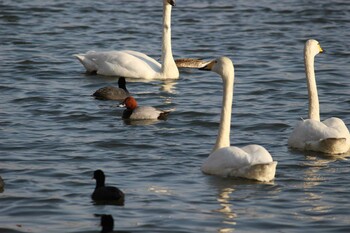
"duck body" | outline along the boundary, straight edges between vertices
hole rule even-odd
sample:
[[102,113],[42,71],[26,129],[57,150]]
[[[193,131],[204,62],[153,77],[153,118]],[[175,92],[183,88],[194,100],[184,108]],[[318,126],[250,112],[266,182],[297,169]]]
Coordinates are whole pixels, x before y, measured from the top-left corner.
[[241,148],[230,145],[230,134],[231,120],[232,104],[234,80],[234,68],[231,60],[226,57],[221,57],[211,62],[201,69],[204,70],[211,70],[217,73],[222,77],[223,83],[223,99],[219,130],[215,145],[211,153],[201,166],[201,171],[206,174],[228,177],[237,177],[266,182],[273,180],[275,176],[277,162],[275,162],[269,152],[262,146],[253,144]]
[[130,109],[126,109],[124,110],[122,118],[124,119],[135,120],[163,120],[167,119],[169,112],[160,110],[155,108],[151,106],[140,106],[132,110]]
[[203,68],[207,63],[208,65],[208,61],[205,61],[201,59],[193,58],[180,58],[175,60],[176,66],[179,68],[197,68],[195,69]]
[[122,89],[112,86],[107,86],[97,90],[93,95],[96,99],[103,100],[123,100],[130,95],[130,94]]
[[122,205],[124,204],[124,199],[125,195],[124,194],[119,188],[111,186],[105,186],[105,176],[102,170],[96,170],[94,173],[94,177],[92,178],[96,179],[96,186],[91,196],[92,200],[96,202],[111,202]]
[[304,59],[309,101],[309,108],[308,119],[302,121],[297,123],[288,140],[288,146],[300,150],[320,152],[330,154],[340,154],[348,152],[350,149],[350,134],[348,129],[345,124],[341,119],[334,117],[325,120],[321,122],[320,119],[320,112],[314,65],[314,59],[316,55],[323,52],[323,50],[318,41],[311,39],[306,41],[304,49]]
[[126,107],[126,108],[123,112],[122,118],[124,119],[131,120],[166,120],[168,115],[170,112],[168,111],[160,110],[151,106],[139,106],[134,98],[130,96],[125,99],[122,105]]
[[121,77],[120,79],[119,77],[118,83],[119,87],[109,86],[103,87],[94,92],[93,95],[96,99],[103,100],[112,100],[121,101],[128,97],[130,95],[128,90],[126,88],[126,83],[125,78]]
[[94,192],[92,194],[92,199],[95,201],[109,201],[124,202],[124,196],[123,192],[119,189],[115,187],[109,186],[103,186],[105,187],[101,187],[95,188]]

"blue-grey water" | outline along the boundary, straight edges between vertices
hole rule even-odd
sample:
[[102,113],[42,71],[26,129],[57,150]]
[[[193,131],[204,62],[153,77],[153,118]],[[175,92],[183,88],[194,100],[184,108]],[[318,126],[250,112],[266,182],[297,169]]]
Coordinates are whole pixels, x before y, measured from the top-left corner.
[[[168,120],[149,125],[129,125],[121,120],[122,109],[114,101],[97,101],[90,95],[100,87],[117,84],[117,78],[86,75],[82,66],[72,55],[90,50],[132,49],[143,52],[157,59],[161,56],[161,31],[162,1],[110,0],[103,1],[81,0],[0,0],[0,175],[6,183],[4,192],[0,194],[0,232],[75,232],[100,232],[99,219],[95,214],[111,214],[115,218],[115,230],[130,232],[350,232],[350,160],[345,156],[330,157],[315,153],[304,153],[287,149],[287,139],[298,119],[307,117],[307,94],[303,63],[303,43],[310,38],[318,39],[326,53],[317,56],[315,65],[321,108],[321,119],[337,115],[350,127],[350,4],[348,0],[318,1],[304,0],[276,1],[178,0],[172,14],[172,45],[175,58],[194,57],[209,59],[224,55],[229,57],[234,61],[236,78],[232,119],[231,145],[240,146],[253,143],[264,145],[278,163],[275,181],[267,184],[239,179],[214,177],[201,174],[200,167],[215,143],[221,106],[222,82],[218,74],[193,70],[181,70],[180,79],[172,82],[127,80],[128,89],[138,100],[140,105],[151,105],[164,109],[174,109]],[[108,184],[117,186],[126,193],[125,206],[95,205],[89,199],[95,184],[91,178],[94,169],[104,169]]]

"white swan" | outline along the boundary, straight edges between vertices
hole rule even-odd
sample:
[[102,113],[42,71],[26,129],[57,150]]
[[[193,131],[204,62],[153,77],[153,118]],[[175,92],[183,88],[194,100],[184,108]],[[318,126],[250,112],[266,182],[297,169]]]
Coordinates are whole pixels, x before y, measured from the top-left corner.
[[139,78],[152,80],[153,79],[177,79],[179,76],[179,72],[172,55],[171,38],[171,12],[172,8],[175,4],[175,0],[163,0],[163,28],[161,64],[154,59],[142,53],[128,50],[120,51],[116,51],[100,52],[90,51],[86,54],[78,54],[74,55],[84,66],[88,72],[92,73],[96,72],[98,74],[108,76],[117,76],[129,78]]
[[222,57],[213,61],[204,67],[203,70],[211,70],[221,75],[223,82],[223,100],[219,130],[215,146],[212,152],[201,167],[203,173],[228,177],[241,177],[266,182],[274,179],[277,163],[272,158],[268,151],[264,147],[257,145],[249,145],[241,148],[230,146],[230,130],[232,105],[234,78],[234,68],[230,59],[226,57]]
[[350,150],[350,135],[349,131],[344,123],[341,119],[334,117],[328,119],[322,122],[320,120],[319,104],[314,68],[314,58],[318,53],[322,53],[323,51],[318,41],[311,39],[306,42],[304,50],[304,58],[309,100],[309,111],[308,115],[309,119],[299,122],[294,129],[288,140],[288,145],[293,148],[304,150],[316,151],[331,154],[341,154]]

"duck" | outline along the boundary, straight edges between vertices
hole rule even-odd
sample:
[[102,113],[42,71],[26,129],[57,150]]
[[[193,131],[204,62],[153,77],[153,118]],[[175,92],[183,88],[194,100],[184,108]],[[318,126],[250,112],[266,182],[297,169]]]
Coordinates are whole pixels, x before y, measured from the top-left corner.
[[350,148],[350,134],[348,129],[344,122],[340,118],[334,117],[329,118],[323,121],[320,120],[320,111],[314,66],[314,60],[316,55],[324,52],[318,41],[313,39],[310,39],[306,41],[304,48],[304,61],[307,84],[309,104],[308,109],[308,119],[304,119],[296,124],[288,139],[288,147],[304,151],[313,151],[328,154],[342,154],[348,152]]
[[100,224],[102,228],[101,233],[108,233],[113,232],[114,226],[114,220],[112,215],[103,214],[102,216],[101,214],[101,219]]
[[168,114],[169,116],[170,111],[160,110],[151,106],[138,106],[138,104],[135,98],[131,96],[129,96],[118,106],[122,107],[126,107],[127,108],[123,111],[122,118],[122,119],[129,120],[167,120]]
[[118,80],[118,88],[117,88],[113,86],[109,86],[103,87],[94,92],[93,95],[96,99],[101,100],[112,100],[121,101],[130,96],[130,94],[126,87],[126,82],[124,77],[120,77]]
[[171,17],[172,7],[175,6],[175,0],[163,0],[163,21],[162,44],[162,50],[161,63],[143,53],[131,50],[111,51],[102,52],[90,51],[85,54],[77,54],[73,55],[80,61],[87,71],[89,73],[95,73],[106,76],[115,76],[139,79],[155,80],[160,80],[179,79],[179,71],[173,58],[171,40]]
[[235,177],[249,179],[264,182],[268,182],[274,180],[277,163],[266,149],[259,145],[254,144],[245,146],[240,148],[230,145],[230,133],[231,121],[232,103],[234,83],[234,67],[230,58],[226,57],[221,57],[212,61],[200,70],[210,70],[220,75],[223,81],[223,100],[221,112],[220,123],[216,143],[212,151],[201,166],[201,170],[204,174],[213,175],[224,177]]
[[125,194],[118,188],[117,187],[109,186],[105,186],[105,175],[103,171],[99,169],[94,171],[93,179],[97,180],[96,181],[96,186],[91,196],[92,200],[96,202],[112,202],[120,205],[124,205]]
[[195,58],[178,58],[180,59],[175,59],[176,66],[179,68],[193,68],[197,69],[202,68],[210,62],[201,59]]

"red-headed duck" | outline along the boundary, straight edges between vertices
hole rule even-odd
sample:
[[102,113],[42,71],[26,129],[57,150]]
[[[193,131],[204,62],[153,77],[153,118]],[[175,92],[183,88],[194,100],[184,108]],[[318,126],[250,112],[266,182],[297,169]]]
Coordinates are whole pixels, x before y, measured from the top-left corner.
[[125,106],[126,108],[123,113],[122,117],[123,119],[136,120],[166,120],[168,115],[170,111],[168,111],[160,110],[150,106],[138,106],[137,101],[131,95],[129,98],[128,96],[120,106]]

